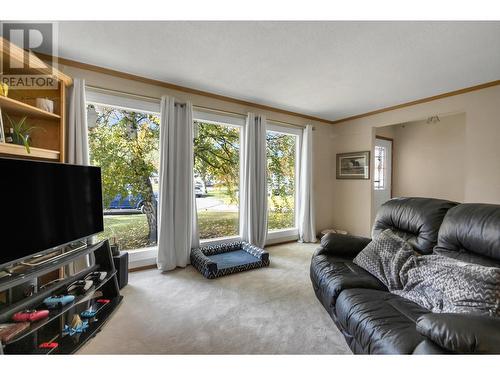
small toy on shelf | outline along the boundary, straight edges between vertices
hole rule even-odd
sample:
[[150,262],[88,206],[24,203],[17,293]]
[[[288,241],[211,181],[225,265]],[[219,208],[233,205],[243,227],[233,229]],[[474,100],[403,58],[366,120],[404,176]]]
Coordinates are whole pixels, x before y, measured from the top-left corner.
[[84,332],[88,329],[89,325],[88,320],[84,320],[82,321],[78,315],[74,315],[71,325],[72,326],[65,325],[62,333],[72,336],[75,334],[83,333]]
[[58,347],[59,346],[58,343],[54,342],[44,342],[39,345],[39,348],[44,349],[54,349]]
[[86,293],[94,284],[95,283],[91,280],[77,280],[68,286],[67,291],[68,295],[81,295]]
[[12,320],[18,322],[27,322],[25,321],[33,322],[41,320],[46,318],[50,315],[48,310],[24,310],[26,311],[17,312],[17,313],[13,315]]
[[47,298],[42,302],[50,309],[55,309],[60,308],[66,305],[71,303],[75,300],[75,296],[71,295],[64,295],[60,296],[52,296]]

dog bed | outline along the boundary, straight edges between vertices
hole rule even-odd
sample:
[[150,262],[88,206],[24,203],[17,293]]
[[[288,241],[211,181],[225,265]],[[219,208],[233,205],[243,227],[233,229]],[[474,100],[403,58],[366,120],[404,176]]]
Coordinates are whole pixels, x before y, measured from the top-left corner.
[[209,279],[213,279],[218,277],[252,269],[269,266],[269,252],[245,242],[238,241],[238,242],[201,247],[192,250],[190,258],[191,260],[191,265],[195,267],[203,276]]

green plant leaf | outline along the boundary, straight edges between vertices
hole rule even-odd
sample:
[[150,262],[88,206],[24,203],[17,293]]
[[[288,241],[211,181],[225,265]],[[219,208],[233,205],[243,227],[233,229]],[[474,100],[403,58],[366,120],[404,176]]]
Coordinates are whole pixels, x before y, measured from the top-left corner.
[[25,136],[21,136],[23,141],[23,143],[27,151],[27,153],[30,153],[29,138],[27,135]]

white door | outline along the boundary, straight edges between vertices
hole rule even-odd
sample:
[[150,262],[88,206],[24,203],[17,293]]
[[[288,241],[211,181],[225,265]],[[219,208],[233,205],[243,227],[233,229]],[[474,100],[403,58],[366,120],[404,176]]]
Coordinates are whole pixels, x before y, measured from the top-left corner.
[[392,169],[392,140],[377,138],[376,137],[374,150],[373,154],[374,158],[373,189],[374,189],[373,218],[382,204],[390,199],[391,199]]

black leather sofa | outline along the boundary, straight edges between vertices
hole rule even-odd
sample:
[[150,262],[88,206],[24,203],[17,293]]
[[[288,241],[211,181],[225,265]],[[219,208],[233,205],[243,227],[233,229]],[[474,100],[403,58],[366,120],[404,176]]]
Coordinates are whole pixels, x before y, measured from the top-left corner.
[[[500,353],[500,318],[461,314],[436,314],[408,300],[388,292],[386,288],[378,279],[353,263],[353,259],[371,240],[367,238],[334,234],[328,234],[321,239],[321,246],[312,257],[310,272],[313,287],[317,297],[342,333],[354,353],[369,354],[433,354],[456,353]],[[457,257],[469,262],[500,267],[500,206],[484,204],[460,204],[443,200],[424,198],[395,198],[385,203],[378,212],[372,231],[372,238],[389,227],[408,241],[419,253],[445,252],[448,256]]]

